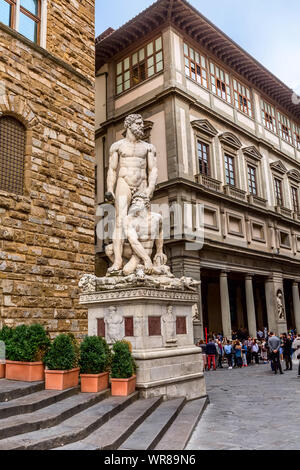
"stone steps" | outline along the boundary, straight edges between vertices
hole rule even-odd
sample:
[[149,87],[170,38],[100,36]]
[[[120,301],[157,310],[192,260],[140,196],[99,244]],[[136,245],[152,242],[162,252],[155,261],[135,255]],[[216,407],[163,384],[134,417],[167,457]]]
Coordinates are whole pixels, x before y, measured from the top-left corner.
[[0,402],[5,402],[19,398],[39,391],[44,390],[44,382],[31,382],[33,383],[17,381],[2,379],[0,381]]
[[155,450],[184,450],[194,430],[205,410],[209,402],[208,398],[203,398],[195,400],[186,403],[182,410],[159,442],[155,448]]
[[79,387],[73,388],[62,391],[48,390],[44,390],[36,392],[20,398],[13,399],[7,402],[0,402],[0,420],[6,418],[17,415],[20,415],[34,412],[50,405],[61,401],[79,392]]
[[[56,425],[49,423],[50,428],[29,432],[24,432],[20,435],[16,435],[0,440],[0,450],[47,450],[74,442],[82,440],[91,433],[132,403],[138,398],[138,393],[136,392],[128,397],[111,397],[107,398],[101,402],[87,408],[82,411],[78,410],[78,407],[73,408],[73,416]],[[102,392],[99,394],[94,394],[95,399],[100,395],[107,396],[107,392]],[[90,394],[79,394],[78,396],[83,402],[85,396]],[[61,407],[64,402],[52,406]],[[43,410],[46,417],[48,407]],[[71,400],[76,397],[71,397],[65,401]],[[31,415],[26,414],[26,418]]]
[[67,398],[60,402],[52,404],[34,412],[23,415],[13,416],[6,418],[0,420],[0,447],[6,443],[1,440],[9,437],[44,429],[58,425],[66,420],[98,403],[108,397],[110,393],[108,389],[106,391],[95,394],[77,394]]
[[207,398],[187,402],[185,397],[163,401],[162,397],[138,399],[138,391],[128,397],[110,397],[110,389],[96,394],[79,393],[79,387],[63,391],[45,391],[43,381],[32,384],[0,380],[0,395],[5,401],[0,402],[0,450],[114,450],[183,450],[187,443],[208,402]]
[[153,450],[181,411],[186,402],[186,398],[178,398],[169,400],[162,403],[130,436],[119,448],[119,450]]
[[54,449],[55,450],[116,450],[132,433],[162,402],[162,397],[154,397],[156,398],[142,399],[138,400],[130,405],[128,407],[91,434],[86,438],[81,441]]

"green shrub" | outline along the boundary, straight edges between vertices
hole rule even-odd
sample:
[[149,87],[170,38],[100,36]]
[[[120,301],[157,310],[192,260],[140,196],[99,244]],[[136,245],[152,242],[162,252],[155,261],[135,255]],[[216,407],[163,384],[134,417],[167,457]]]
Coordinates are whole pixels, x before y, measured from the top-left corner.
[[75,368],[79,367],[80,351],[80,346],[76,338],[73,333],[67,333],[67,334],[71,339],[72,343],[74,347],[76,357],[74,365],[74,369]]
[[2,329],[0,331],[0,341],[2,341],[6,344],[11,337],[12,337],[14,329],[7,326],[5,324]]
[[121,341],[117,341],[113,347],[113,352],[111,366],[111,378],[117,378],[123,379],[133,377],[136,367],[130,351],[128,343]]
[[50,339],[41,324],[35,324],[30,326],[22,325],[17,327],[10,332],[6,331],[7,338],[6,343],[6,355],[8,360],[24,362],[33,362],[42,361],[50,346]]
[[91,337],[87,336],[81,344],[80,347],[80,362],[79,360],[80,370],[81,374],[99,374],[105,372],[107,368],[107,357],[104,343],[102,338],[95,336]]
[[45,363],[46,367],[50,370],[70,370],[76,367],[77,356],[76,353],[74,343],[70,336],[66,334],[61,334],[55,338],[45,358]]

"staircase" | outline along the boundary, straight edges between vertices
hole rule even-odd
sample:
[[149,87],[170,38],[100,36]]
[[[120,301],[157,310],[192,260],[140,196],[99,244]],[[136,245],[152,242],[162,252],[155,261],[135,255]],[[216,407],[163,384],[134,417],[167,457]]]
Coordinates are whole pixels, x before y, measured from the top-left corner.
[[103,450],[183,450],[187,443],[208,402],[207,398],[186,402],[186,398],[179,398],[163,401],[161,397],[139,399],[138,391],[128,397],[111,397],[109,389],[96,394],[79,393],[79,387],[61,391],[44,390],[44,382],[31,383],[17,382],[0,379],[0,450]]

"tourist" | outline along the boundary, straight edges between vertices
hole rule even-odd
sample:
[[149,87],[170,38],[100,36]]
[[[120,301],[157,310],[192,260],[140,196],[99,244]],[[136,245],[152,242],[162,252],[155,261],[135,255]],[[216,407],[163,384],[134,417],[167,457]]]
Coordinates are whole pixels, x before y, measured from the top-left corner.
[[217,351],[218,355],[218,366],[219,368],[223,368],[222,364],[223,356],[224,353],[223,346],[220,340],[218,339],[216,342]]
[[237,367],[242,368],[242,347],[239,340],[236,340],[235,345],[235,355]]
[[284,334],[283,337],[283,347],[282,345],[283,351],[283,357],[285,361],[286,367],[285,371],[292,370],[292,343],[291,336],[289,335]]
[[245,340],[242,344],[242,359],[243,367],[248,367],[247,360],[247,347],[246,342]]
[[247,364],[248,366],[251,365],[252,359],[252,346],[253,342],[251,337],[248,337],[248,338],[245,343],[245,344],[247,348]]
[[204,341],[202,340],[200,340],[197,344],[197,346],[201,348],[203,361],[203,366],[204,370],[207,370],[207,362],[206,349],[206,345]]
[[213,339],[209,337],[209,341],[206,346],[207,364],[207,370],[210,371],[211,367],[211,363],[213,366],[215,372],[216,370],[216,360],[217,350],[216,345]]
[[268,363],[268,352],[267,343],[265,339],[264,338],[261,344],[261,358],[265,365],[266,364]]
[[298,373],[298,377],[300,377],[300,334],[298,334],[296,339],[293,342],[292,347],[295,352],[296,358],[297,359],[299,360]]
[[277,371],[279,368],[280,374],[283,374],[281,366],[280,357],[279,358],[280,351],[281,341],[279,337],[275,336],[273,332],[270,332],[268,341],[268,345],[270,353],[270,355],[274,369],[274,373],[277,374]]
[[231,370],[232,370],[232,358],[233,352],[231,342],[228,340],[226,345],[224,345],[224,349],[226,360],[227,358],[228,365],[228,369]]
[[259,347],[257,343],[257,340],[255,339],[254,338],[251,350],[252,356],[255,360],[255,363],[258,364],[259,364],[259,357],[258,355],[259,351]]

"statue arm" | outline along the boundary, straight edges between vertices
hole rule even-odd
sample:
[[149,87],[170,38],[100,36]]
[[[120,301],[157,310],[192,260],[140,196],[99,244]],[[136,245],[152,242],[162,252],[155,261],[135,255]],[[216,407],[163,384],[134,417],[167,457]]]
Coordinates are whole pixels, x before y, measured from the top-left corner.
[[107,177],[107,191],[106,195],[108,199],[115,199],[115,196],[114,191],[117,178],[117,171],[119,160],[118,147],[117,143],[116,143],[111,146],[110,150],[109,161],[109,167]]
[[148,155],[148,195],[150,199],[152,198],[155,188],[157,181],[158,174],[157,163],[156,150],[154,146],[150,144],[149,146]]

